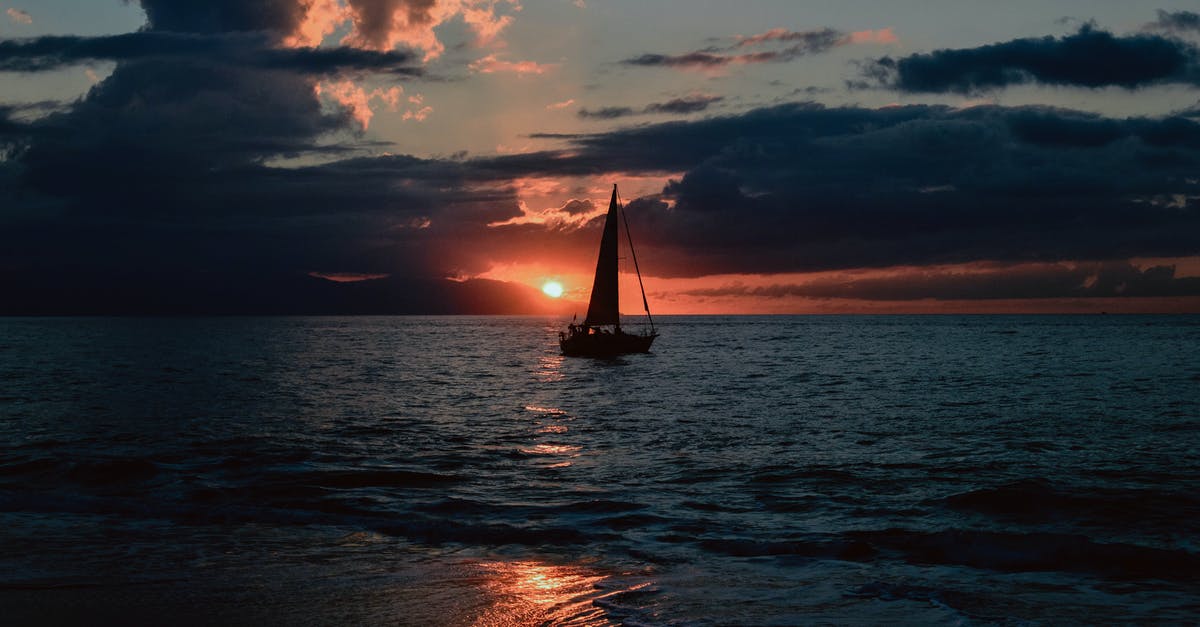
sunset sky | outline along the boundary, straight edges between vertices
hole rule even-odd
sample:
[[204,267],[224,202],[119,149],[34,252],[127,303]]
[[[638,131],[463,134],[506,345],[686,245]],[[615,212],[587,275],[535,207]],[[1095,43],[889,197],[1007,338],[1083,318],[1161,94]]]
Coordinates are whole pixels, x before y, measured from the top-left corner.
[[[651,305],[656,313],[959,312],[1200,312],[1200,16],[1192,2],[957,1],[437,0],[0,0],[0,313],[583,313],[604,214],[614,182],[625,200]],[[563,284],[561,300],[541,291],[547,280]],[[641,299],[626,297],[622,310],[637,313]]]

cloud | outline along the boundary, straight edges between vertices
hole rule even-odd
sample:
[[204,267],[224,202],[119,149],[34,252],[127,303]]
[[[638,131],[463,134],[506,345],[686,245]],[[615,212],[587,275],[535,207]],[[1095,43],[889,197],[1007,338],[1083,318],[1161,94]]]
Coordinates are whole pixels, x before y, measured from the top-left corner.
[[[686,69],[716,68],[738,64],[789,62],[803,56],[822,53],[841,46],[863,43],[894,43],[897,39],[890,28],[876,31],[863,31],[849,34],[829,28],[806,31],[794,31],[778,28],[755,35],[737,38],[732,46],[721,48],[710,48],[677,55],[669,55],[649,53],[625,59],[621,62],[625,65],[647,67],[670,67]],[[752,52],[737,52],[748,47],[782,43],[787,45],[781,49]]]
[[179,60],[214,61],[258,68],[285,70],[309,74],[328,74],[346,71],[366,71],[411,76],[421,75],[422,71],[413,55],[407,52],[380,52],[342,47],[330,48],[278,48],[263,33],[202,33],[143,31],[134,33],[94,37],[72,36],[45,36],[36,38],[0,40],[0,71],[37,72],[94,61]]
[[798,42],[807,46],[814,51],[822,51],[834,46],[855,43],[879,43],[890,44],[899,41],[891,27],[877,30],[856,31],[848,35],[829,28],[809,31],[792,31],[781,28],[772,29],[759,34],[746,37],[738,37],[735,47],[740,48],[759,45],[770,42]]
[[1200,32],[1200,13],[1189,11],[1168,12],[1160,9],[1158,12],[1158,20],[1147,25],[1147,29],[1168,31],[1178,33],[1185,33],[1193,31]]
[[[1200,121],[1187,115],[1122,118],[1044,107],[827,107],[801,102],[702,119],[675,120],[596,133],[555,136],[562,149],[474,158],[361,157],[363,113],[355,103],[396,108],[416,122],[431,109],[417,94],[367,85],[371,64],[305,57],[308,52],[391,56],[382,67],[413,67],[412,55],[342,47],[294,50],[284,47],[308,17],[300,3],[148,2],[146,36],[127,40],[38,38],[0,48],[0,58],[48,65],[105,53],[117,66],[78,102],[0,107],[0,282],[4,312],[324,312],[501,311],[507,301],[534,311],[538,296],[504,284],[446,281],[446,277],[478,276],[496,264],[572,258],[594,247],[599,228],[582,202],[561,205],[560,215],[582,217],[523,224],[519,180],[671,177],[660,190],[628,203],[643,269],[660,276],[946,265],[990,260],[1003,264],[1096,261],[1200,255]],[[657,103],[665,113],[687,113],[717,101],[710,95]],[[344,105],[314,90],[351,81]],[[1141,270],[1124,281],[1135,287],[1161,275]],[[280,166],[281,158],[316,155],[303,166]],[[388,276],[338,284],[327,276]],[[1172,289],[1192,289],[1184,277],[1171,277]],[[591,196],[572,187],[559,200]]]
[[613,119],[631,116],[635,114],[634,110],[630,107],[616,106],[612,106],[591,110],[582,107],[577,113],[577,116],[584,119]]
[[260,2],[248,2],[244,0],[213,0],[209,3],[190,0],[140,0],[150,23],[160,30],[184,33],[212,33],[259,32],[268,33],[277,42],[290,47],[317,47],[329,36],[342,29],[347,31],[340,44],[347,47],[385,52],[401,48],[421,49],[425,61],[439,57],[446,47],[436,34],[439,27],[454,20],[460,20],[475,34],[477,45],[492,43],[512,22],[513,16],[500,14],[504,6],[518,11],[519,3],[515,0],[267,0]]
[[291,32],[283,41],[284,45],[291,47],[319,47],[327,36],[334,33],[340,25],[345,23],[351,19],[349,9],[338,0],[312,0],[308,5],[301,20],[293,28]]
[[26,11],[12,7],[6,9],[6,14],[10,20],[14,23],[27,25],[32,24],[33,20],[31,15]]
[[849,43],[856,44],[874,43],[877,44],[894,44],[899,43],[899,38],[896,36],[892,27],[882,28],[883,29],[858,31],[850,33],[849,38]]
[[736,297],[844,299],[875,301],[1037,299],[1056,298],[1161,297],[1200,296],[1200,277],[1176,277],[1176,266],[1162,265],[1139,268],[1125,261],[1073,264],[1028,264],[975,267],[902,268],[866,276],[855,273],[831,276],[825,275],[799,283],[748,286],[742,283],[732,283],[717,287],[686,290],[683,295],[706,297]]
[[700,94],[674,99],[661,103],[651,103],[644,108],[643,113],[665,113],[684,114],[697,112],[705,110],[711,105],[724,100],[722,96]]
[[513,20],[512,15],[499,15],[498,8],[504,5],[519,7],[517,0],[346,0],[352,28],[342,43],[354,46],[378,50],[390,50],[400,46],[414,47],[425,51],[426,60],[440,56],[446,47],[438,38],[435,29],[455,18],[461,19],[476,35],[478,44],[484,45],[493,41]]
[[403,91],[401,87],[392,87],[388,89],[377,88],[368,93],[363,87],[351,80],[341,80],[322,83],[318,83],[314,88],[317,95],[327,94],[338,103],[356,120],[360,123],[363,131],[367,130],[370,122],[374,115],[374,110],[369,106],[372,100],[381,101],[393,112],[398,110],[400,97]]
[[390,274],[384,273],[357,273],[335,272],[309,272],[308,275],[317,278],[323,279],[337,283],[349,283],[374,280],[389,278]]
[[832,108],[800,103],[755,110],[741,115],[665,123],[570,137],[570,157],[526,155],[519,161],[524,172],[540,167],[543,176],[578,175],[616,163],[630,172],[685,172],[657,195],[633,200],[629,209],[655,273],[683,277],[732,272],[765,273],[968,262],[983,259],[1014,262],[1200,255],[1200,184],[1193,172],[1200,160],[1200,123],[1187,117],[1118,118],[1054,108],[981,106],[968,109],[930,106]]
[[562,207],[558,211],[572,215],[584,215],[596,212],[597,208],[594,202],[590,200],[571,199]]
[[[642,267],[654,276],[692,277],[718,273],[766,273],[957,264],[991,260],[1005,267],[1033,262],[1076,269],[1081,260],[1113,260],[1200,255],[1200,184],[1193,173],[1200,162],[1200,123],[1184,117],[1118,118],[1045,107],[829,107],[797,103],[693,121],[676,121],[569,137],[563,150],[470,159],[352,158],[300,168],[266,166],[260,157],[289,144],[300,147],[345,122],[308,110],[304,93],[280,93],[261,118],[232,108],[232,127],[252,130],[244,147],[200,135],[214,125],[208,107],[181,110],[185,124],[164,147],[138,128],[161,128],[165,119],[147,119],[143,127],[104,111],[121,109],[122,82],[178,89],[123,65],[96,90],[96,110],[87,102],[41,121],[0,123],[0,133],[31,133],[35,143],[17,159],[24,207],[34,201],[59,208],[22,219],[6,195],[0,241],[0,272],[22,302],[35,297],[62,304],[70,298],[23,277],[36,277],[114,306],[114,298],[95,294],[102,286],[145,306],[150,293],[193,309],[200,293],[258,311],[266,295],[293,305],[310,292],[308,273],[392,274],[371,290],[405,289],[448,276],[474,276],[497,264],[570,257],[594,246],[598,225],[567,220],[524,224],[513,181],[529,178],[612,177],[615,163],[626,176],[683,172],[656,194],[629,201]],[[890,297],[881,285],[859,282],[853,289],[880,299],[936,294],[966,298],[996,294],[1193,294],[1195,281],[1158,271],[1121,275],[1106,265],[1093,280],[1049,272],[1024,278],[1002,273],[954,283],[949,276],[902,280]],[[150,91],[143,105],[152,110],[184,104]],[[849,287],[809,285],[806,294],[846,295]],[[587,200],[561,206],[565,215],[588,215]],[[215,79],[186,75],[182,84],[213,83]],[[290,125],[270,135],[265,128],[282,121]]]
[[863,72],[877,84],[905,92],[968,93],[1030,83],[1093,88],[1116,86],[1132,89],[1161,84],[1200,85],[1200,53],[1195,46],[1182,41],[1149,34],[1118,36],[1085,24],[1077,33],[1068,36],[1020,39],[973,48],[940,50],[898,58],[884,57],[866,65]]
[[577,111],[577,116],[583,119],[592,119],[609,120],[641,114],[689,114],[706,110],[709,106],[725,99],[720,96],[704,94],[694,94],[681,98],[677,98],[661,103],[652,103],[639,110],[624,106],[612,106],[591,110],[584,108]]
[[474,72],[487,74],[494,73],[512,73],[520,75],[525,75],[529,74],[540,75],[557,67],[557,64],[541,64],[531,61],[508,61],[499,59],[497,54],[490,54],[469,64],[469,69]]
[[[117,67],[79,100],[46,115],[28,120],[12,109],[0,111],[0,146],[9,158],[0,161],[0,210],[5,252],[1,261],[5,277],[42,275],[65,290],[96,291],[88,286],[139,285],[170,300],[190,290],[213,291],[209,282],[248,285],[265,277],[306,276],[306,272],[350,268],[366,273],[390,273],[365,252],[382,248],[380,232],[399,242],[413,237],[409,224],[431,214],[435,205],[452,215],[479,201],[475,195],[416,185],[398,193],[393,180],[361,171],[348,186],[337,171],[270,168],[268,160],[314,154],[343,155],[357,151],[358,142],[351,133],[369,122],[370,107],[323,104],[314,87],[321,78],[329,85],[342,85],[360,71],[411,72],[414,56],[407,52],[382,52],[349,48],[289,49],[281,46],[303,17],[300,2],[145,2],[149,24],[140,32],[110,37],[54,37],[1,42],[0,58],[6,67],[47,68],[84,59],[115,59]],[[400,104],[400,88],[386,86],[369,92],[352,81],[342,101],[373,101],[387,107]],[[414,258],[411,265],[427,278],[441,276],[438,264]],[[383,216],[380,209],[400,202],[406,210]],[[416,119],[428,115],[430,108],[421,104],[411,112]],[[36,241],[47,247],[40,253],[27,243]],[[484,208],[484,220],[500,214]]]
[[575,99],[567,99],[569,100],[553,103],[546,106],[546,110],[561,110],[569,107],[575,103]]

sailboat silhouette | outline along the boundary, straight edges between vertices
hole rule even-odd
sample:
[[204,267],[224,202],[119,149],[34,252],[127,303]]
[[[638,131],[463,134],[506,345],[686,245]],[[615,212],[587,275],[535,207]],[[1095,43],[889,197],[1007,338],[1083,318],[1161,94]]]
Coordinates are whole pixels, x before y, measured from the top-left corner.
[[639,282],[644,306],[650,325],[649,334],[631,334],[621,330],[619,306],[618,271],[618,223],[625,214],[619,202],[617,187],[615,183],[605,223],[587,314],[583,324],[570,324],[566,332],[560,332],[560,346],[564,355],[600,357],[631,353],[646,353],[658,335],[655,330],[628,227],[628,220],[624,220],[626,233]]

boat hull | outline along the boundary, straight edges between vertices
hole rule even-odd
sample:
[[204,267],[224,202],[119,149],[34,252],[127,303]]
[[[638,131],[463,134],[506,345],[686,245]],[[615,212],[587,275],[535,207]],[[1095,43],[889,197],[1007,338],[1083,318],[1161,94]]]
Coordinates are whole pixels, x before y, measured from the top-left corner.
[[612,333],[598,333],[590,334],[584,333],[564,334],[560,335],[560,346],[565,356],[593,357],[611,357],[624,354],[647,353],[658,334],[640,335],[627,334],[619,331]]

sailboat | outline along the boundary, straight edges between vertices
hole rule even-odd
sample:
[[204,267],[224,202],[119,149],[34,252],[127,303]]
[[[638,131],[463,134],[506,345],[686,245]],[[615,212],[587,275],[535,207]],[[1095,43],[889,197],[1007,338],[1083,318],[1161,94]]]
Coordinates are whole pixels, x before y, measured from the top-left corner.
[[625,215],[618,198],[617,187],[615,183],[605,223],[587,314],[582,324],[571,323],[566,331],[559,334],[561,352],[567,356],[606,357],[632,353],[646,353],[657,336],[649,309],[631,236],[629,232],[627,217],[623,220],[641,291],[643,303],[650,326],[649,334],[631,334],[622,330],[620,322],[618,286],[618,214]]

